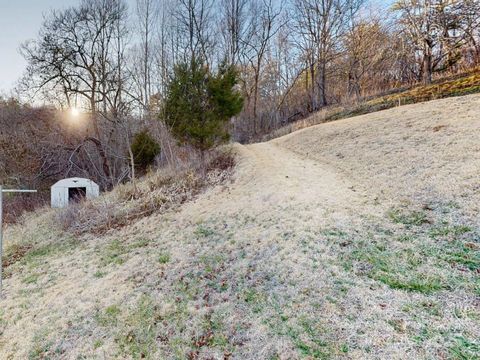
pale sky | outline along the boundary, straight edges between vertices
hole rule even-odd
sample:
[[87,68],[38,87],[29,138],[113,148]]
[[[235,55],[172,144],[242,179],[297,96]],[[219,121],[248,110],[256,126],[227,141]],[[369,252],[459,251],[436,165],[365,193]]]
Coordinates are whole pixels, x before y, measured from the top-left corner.
[[54,9],[60,9],[74,5],[79,4],[81,0],[0,0],[0,94],[5,93],[11,90],[20,76],[23,74],[26,64],[19,52],[20,44],[30,39],[34,39],[37,35],[43,20],[43,15]]
[[42,22],[42,15],[53,8],[60,8],[72,5],[78,3],[78,0],[0,0],[0,93],[5,92],[11,89],[24,70],[26,65],[18,50],[21,43],[29,39],[35,38]]

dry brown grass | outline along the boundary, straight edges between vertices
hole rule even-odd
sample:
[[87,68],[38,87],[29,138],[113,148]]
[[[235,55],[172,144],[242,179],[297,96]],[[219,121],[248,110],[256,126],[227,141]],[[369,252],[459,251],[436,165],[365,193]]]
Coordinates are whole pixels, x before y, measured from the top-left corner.
[[[480,314],[479,293],[480,241],[478,174],[480,169],[478,141],[480,96],[471,96],[402,107],[358,118],[323,124],[268,143],[234,147],[238,159],[232,182],[224,181],[219,186],[207,187],[191,201],[136,219],[127,225],[101,234],[86,232],[76,236],[51,224],[53,211],[26,219],[24,224],[7,228],[7,251],[30,244],[35,248],[9,267],[12,276],[5,283],[5,298],[0,301],[0,357],[7,359],[96,359],[427,359],[478,359],[480,352]],[[115,194],[123,206],[136,203],[137,193],[128,188]],[[149,190],[148,180],[139,185],[144,196]],[[151,180],[155,184],[165,184],[165,180]]]

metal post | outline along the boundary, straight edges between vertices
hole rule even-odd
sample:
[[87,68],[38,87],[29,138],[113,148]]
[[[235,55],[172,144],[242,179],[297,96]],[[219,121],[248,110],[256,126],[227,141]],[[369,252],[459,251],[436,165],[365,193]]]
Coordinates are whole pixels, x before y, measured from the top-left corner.
[[2,292],[3,288],[2,289],[3,269],[3,189],[1,185],[0,186],[0,296],[2,296]]
[[2,296],[3,284],[3,229],[3,193],[35,193],[38,191],[36,190],[4,190],[1,184],[0,186],[0,297]]

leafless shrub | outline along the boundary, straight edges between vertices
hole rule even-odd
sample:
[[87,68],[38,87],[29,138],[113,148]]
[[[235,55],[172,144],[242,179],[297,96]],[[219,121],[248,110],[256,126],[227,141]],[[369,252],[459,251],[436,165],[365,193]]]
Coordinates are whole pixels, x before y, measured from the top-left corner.
[[30,212],[42,207],[48,204],[48,193],[44,193],[36,194],[15,194],[15,196],[4,197],[4,222],[8,224],[13,224],[17,222],[26,212]]
[[216,154],[216,155],[207,165],[207,172],[213,171],[216,170],[226,171],[234,167],[235,163],[235,159],[230,152],[224,151]]
[[90,201],[86,201],[71,206],[58,212],[56,216],[56,221],[63,230],[78,234],[90,233],[99,234],[128,225],[135,220],[159,212],[164,212],[191,200],[207,187],[217,185],[228,179],[232,172],[235,162],[232,154],[224,151],[219,151],[211,155],[205,166],[206,172],[200,166],[192,164],[190,168],[179,170],[168,168],[149,174],[141,181],[137,183],[129,183],[121,185],[112,192],[100,198]]

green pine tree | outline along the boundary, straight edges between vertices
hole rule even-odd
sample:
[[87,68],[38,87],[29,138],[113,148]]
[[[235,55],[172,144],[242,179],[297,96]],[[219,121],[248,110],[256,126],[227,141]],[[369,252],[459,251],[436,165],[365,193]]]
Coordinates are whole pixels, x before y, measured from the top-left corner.
[[228,121],[243,109],[243,98],[239,92],[234,89],[238,81],[238,74],[234,67],[222,64],[217,73],[211,74],[206,66],[194,59],[190,63],[183,63],[176,66],[174,70],[174,75],[169,85],[163,111],[165,122],[171,129],[174,136],[183,144],[187,143],[203,152],[229,139],[228,126]]

